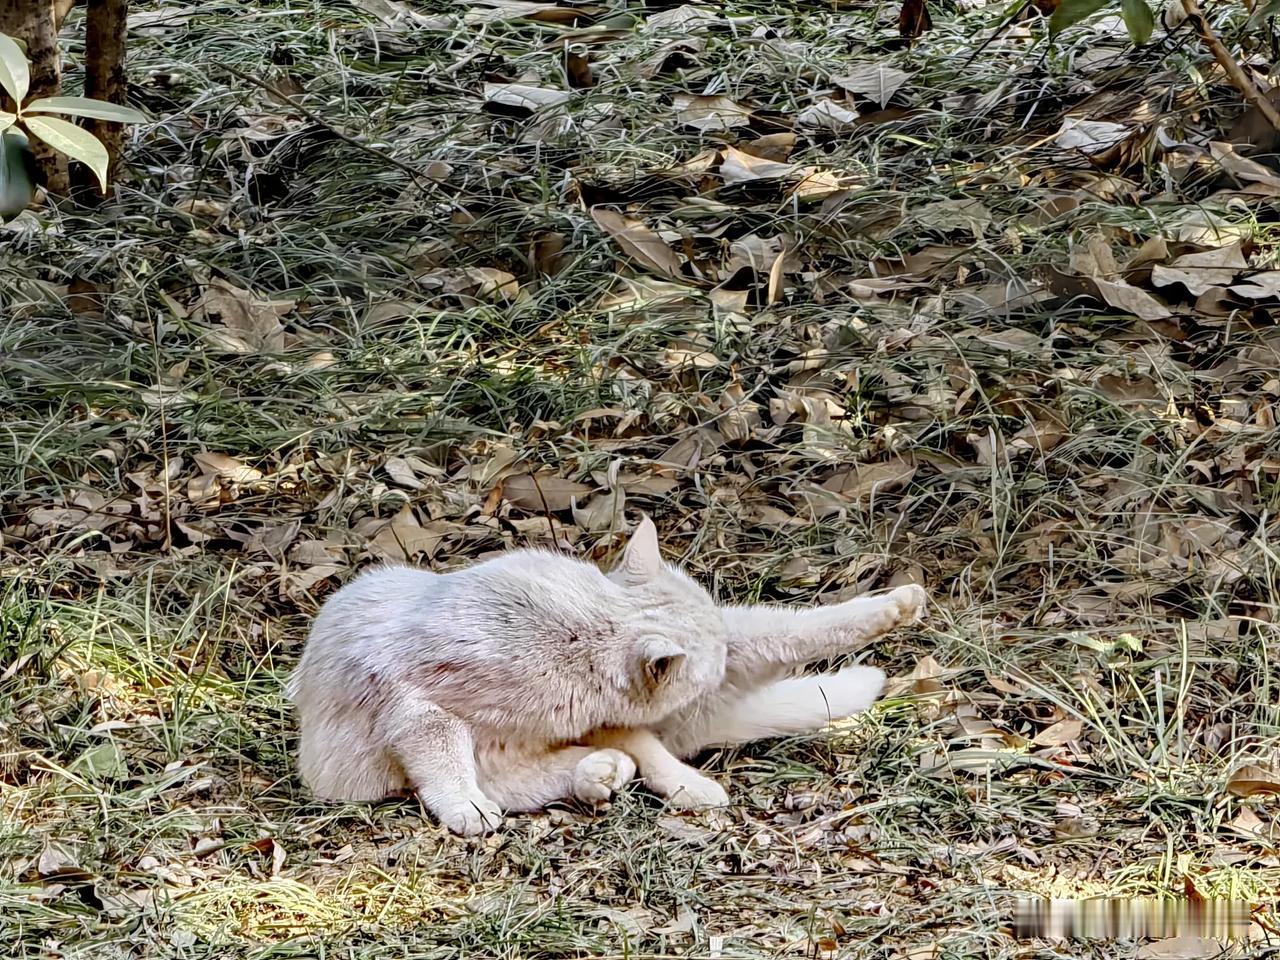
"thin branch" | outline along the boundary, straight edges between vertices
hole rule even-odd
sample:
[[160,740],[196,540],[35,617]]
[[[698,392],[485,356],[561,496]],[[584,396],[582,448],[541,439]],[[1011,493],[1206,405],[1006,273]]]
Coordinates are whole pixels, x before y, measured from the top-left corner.
[[1251,78],[1212,30],[1201,8],[1195,0],[1180,0],[1186,15],[1195,23],[1202,42],[1208,49],[1225,72],[1229,80],[1241,93],[1246,101],[1257,109],[1274,129],[1280,130],[1280,114],[1267,96],[1260,91]]

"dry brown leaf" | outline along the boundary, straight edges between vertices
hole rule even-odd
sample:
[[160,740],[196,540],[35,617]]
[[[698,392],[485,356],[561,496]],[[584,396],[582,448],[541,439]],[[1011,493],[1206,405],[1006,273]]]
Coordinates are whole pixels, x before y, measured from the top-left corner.
[[626,527],[625,516],[626,490],[619,478],[620,462],[615,460],[610,463],[605,480],[607,490],[592,497],[579,507],[576,496],[570,501],[574,524],[587,533],[612,533],[624,531]]
[[743,150],[752,156],[781,163],[787,162],[797,143],[797,135],[791,132],[784,132],[761,136],[744,145]]
[[704,132],[724,132],[750,124],[751,109],[741,105],[727,97],[720,95],[711,96],[680,94],[673,98],[677,118],[681,123]]
[[904,0],[899,13],[899,36],[909,41],[915,40],[932,28],[932,22],[926,0]]
[[1240,242],[1225,246],[1179,257],[1167,265],[1156,265],[1152,267],[1151,281],[1155,286],[1162,287],[1180,283],[1192,294],[1198,296],[1206,292],[1212,287],[1230,284],[1238,272],[1249,268]]
[[897,68],[878,62],[857,63],[848,74],[833,78],[833,82],[844,90],[874,102],[883,110],[895,94],[910,79],[911,74]]
[[852,469],[836,473],[822,483],[822,488],[843,498],[855,502],[869,500],[902,487],[915,476],[917,465],[899,456],[887,461],[858,465]]
[[924,695],[941,692],[945,689],[943,681],[953,678],[964,671],[960,668],[944,668],[931,654],[920,657],[910,674],[892,678],[886,686],[885,696],[889,697],[907,694]]
[[681,269],[682,261],[678,254],[665,244],[659,236],[642,223],[602,207],[593,207],[590,212],[595,223],[610,236],[626,254],[650,271],[675,279],[684,280]]
[[1239,768],[1230,775],[1226,784],[1228,791],[1237,796],[1246,797],[1262,794],[1280,794],[1280,772],[1257,765],[1249,764]]
[[1167,319],[1173,315],[1165,305],[1148,293],[1121,280],[1106,280],[1093,277],[1092,282],[1096,285],[1100,297],[1111,306],[1148,321]]
[[211,346],[224,352],[246,355],[281,353],[285,345],[284,328],[279,319],[295,309],[296,301],[259,299],[249,291],[214,277],[203,286],[200,299],[190,308],[190,316],[195,322],[208,324],[205,336]]
[[848,131],[858,124],[859,115],[854,111],[831,99],[822,99],[807,107],[797,115],[796,122],[798,126],[811,128],[836,133]]
[[1239,155],[1231,144],[1219,141],[1209,143],[1210,155],[1223,170],[1240,180],[1265,184],[1272,187],[1280,187],[1280,177],[1272,170],[1257,162]]
[[404,458],[396,457],[389,457],[383,466],[393,482],[402,487],[413,490],[421,490],[426,489],[426,485],[418,478],[411,465]]
[[567,103],[572,97],[572,92],[517,83],[486,83],[484,87],[485,102],[509,108],[532,112],[556,107]]
[[1067,718],[1057,722],[1042,730],[1033,738],[1032,743],[1036,745],[1049,747],[1060,746],[1074,740],[1078,740],[1083,730],[1083,722],[1075,718]]
[[204,476],[213,476],[231,483],[250,483],[263,479],[264,475],[261,471],[246,464],[242,461],[224,454],[208,452],[194,454],[193,458]]
[[594,86],[595,81],[588,56],[566,45],[564,49],[564,63],[565,73],[571,87],[578,89],[586,89]]
[[798,171],[793,164],[761,158],[730,146],[724,149],[719,170],[720,175],[726,185],[748,182],[764,179],[779,179],[789,177]]
[[83,869],[79,861],[77,853],[72,846],[54,841],[50,841],[46,844],[38,858],[36,866],[37,872],[41,878],[53,878],[81,873]]
[[[356,6],[379,19],[388,28],[405,31],[448,30],[455,24],[454,18],[447,16],[428,16],[415,11],[410,5],[399,0],[356,0]],[[163,11],[157,11],[162,18],[171,8],[167,6]],[[130,15],[130,28],[132,28],[134,17]],[[169,23],[175,22],[166,17],[164,22]]]
[[777,268],[787,273],[796,273],[804,269],[804,264],[788,246],[788,239],[782,235],[763,237],[752,234],[733,241],[730,245],[730,256],[724,268],[726,278],[746,267],[756,274],[767,275],[774,269],[779,257],[783,257],[782,266]]
[[1117,146],[1127,138],[1131,132],[1129,128],[1122,124],[1106,121],[1093,121],[1075,117],[1065,117],[1056,138],[1056,144],[1064,150],[1080,152],[1090,156],[1103,153]]
[[593,486],[548,473],[540,474],[519,474],[507,477],[502,486],[502,497],[520,508],[537,513],[548,511],[557,512],[571,509],[576,498],[585,496],[595,490]]
[[707,39],[701,36],[685,36],[665,43],[636,67],[636,74],[643,79],[651,79],[665,73],[695,64],[698,55],[706,49]]
[[803,178],[790,190],[790,195],[802,201],[815,201],[824,199],[833,195],[863,185],[853,174],[829,170],[823,170],[813,167],[806,167],[799,170]]
[[520,285],[514,275],[506,271],[495,268],[483,267],[470,267],[462,269],[459,280],[465,277],[465,281],[453,284],[446,284],[446,291],[464,293],[489,302],[509,302],[519,299],[521,294]]
[[703,6],[688,4],[653,13],[644,20],[645,30],[652,32],[669,31],[684,35],[706,29],[720,22],[720,16]]
[[412,506],[406,503],[391,521],[383,526],[370,542],[370,548],[388,560],[406,562],[420,556],[430,559],[434,557],[445,537],[456,530],[456,525],[445,521],[430,521],[425,526],[420,523]]
[[1241,282],[1231,285],[1229,289],[1232,293],[1250,300],[1262,300],[1280,298],[1280,271],[1265,271],[1244,278]]

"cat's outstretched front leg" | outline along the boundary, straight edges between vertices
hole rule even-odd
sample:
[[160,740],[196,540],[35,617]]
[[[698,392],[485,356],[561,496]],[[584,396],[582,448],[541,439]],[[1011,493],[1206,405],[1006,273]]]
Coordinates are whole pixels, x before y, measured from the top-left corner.
[[670,806],[680,809],[699,809],[724,807],[729,804],[728,794],[718,783],[676,758],[653,733],[646,729],[600,731],[591,735],[590,740],[595,745],[615,748],[624,752],[635,760],[643,781],[653,792],[667,800]]
[[927,604],[927,594],[921,586],[906,585],[880,595],[860,597],[839,604],[813,608],[796,608],[768,605],[723,608],[723,616],[729,632],[726,668],[729,675],[752,683],[774,671],[801,666],[822,659],[856,651],[869,641],[921,616]]
[[422,803],[450,830],[461,835],[475,835],[496,829],[502,823],[502,812],[498,805],[482,791],[478,784],[472,732],[465,722],[444,710],[415,691],[408,690],[391,699],[379,719],[379,731],[396,760],[403,769]]

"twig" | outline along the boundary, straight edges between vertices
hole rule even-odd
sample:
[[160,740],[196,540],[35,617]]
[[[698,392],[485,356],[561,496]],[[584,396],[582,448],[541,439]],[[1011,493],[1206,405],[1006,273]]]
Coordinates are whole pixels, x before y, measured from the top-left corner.
[[1260,91],[1242,67],[1212,30],[1197,0],[1180,0],[1188,19],[1194,22],[1202,41],[1225,72],[1229,80],[1242,94],[1246,101],[1253,105],[1276,130],[1280,131],[1280,114],[1267,96]]
[[237,78],[254,85],[288,105],[308,119],[322,126],[345,142],[402,170],[410,175],[419,186],[423,186],[421,181],[425,181],[432,186],[438,186],[438,182],[420,170],[346,133],[271,84],[247,74],[227,64],[222,64],[223,69]]

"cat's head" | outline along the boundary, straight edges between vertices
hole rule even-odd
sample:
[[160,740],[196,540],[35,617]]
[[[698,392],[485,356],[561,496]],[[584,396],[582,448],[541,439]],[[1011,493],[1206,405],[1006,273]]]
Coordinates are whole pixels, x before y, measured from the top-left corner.
[[691,703],[695,698],[720,686],[724,678],[727,632],[721,611],[708,591],[676,567],[661,560],[657,532],[651,520],[645,516],[633,534],[617,567],[608,576],[621,587],[628,600],[627,631],[634,639],[624,670],[628,692],[638,715],[632,721],[636,723],[653,723]]

